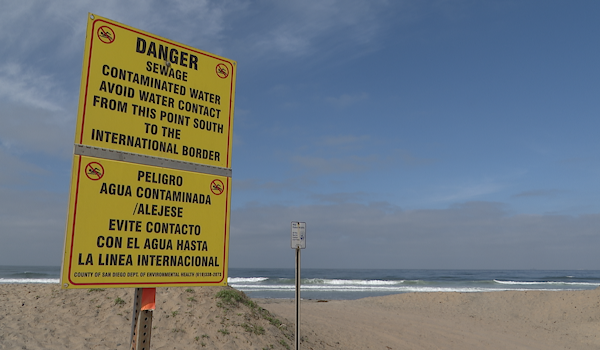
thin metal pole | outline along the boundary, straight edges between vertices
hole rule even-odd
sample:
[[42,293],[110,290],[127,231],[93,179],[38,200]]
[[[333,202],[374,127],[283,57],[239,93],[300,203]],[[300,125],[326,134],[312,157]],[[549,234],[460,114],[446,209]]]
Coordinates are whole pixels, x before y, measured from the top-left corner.
[[298,350],[300,349],[300,270],[301,262],[300,249],[298,246],[296,249],[296,268],[295,285],[296,289],[295,296],[296,317],[295,338],[295,349]]

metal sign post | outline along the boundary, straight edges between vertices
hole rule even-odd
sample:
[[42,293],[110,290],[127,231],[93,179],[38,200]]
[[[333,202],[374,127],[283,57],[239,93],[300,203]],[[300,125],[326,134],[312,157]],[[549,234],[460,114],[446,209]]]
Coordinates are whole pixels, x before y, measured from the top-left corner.
[[137,336],[136,327],[137,329],[138,320],[141,309],[142,300],[143,288],[135,288],[133,307],[132,320],[130,340],[130,349],[135,349],[136,345]]
[[155,302],[156,288],[137,288],[135,289],[133,310],[130,349],[133,350],[149,350],[150,348],[153,310],[155,309]]
[[296,316],[295,329],[295,349],[300,350],[300,287],[301,275],[300,271],[301,263],[301,255],[300,250],[306,248],[306,222],[292,222],[291,225],[292,230],[291,239],[291,245],[292,249],[295,249],[295,299]]

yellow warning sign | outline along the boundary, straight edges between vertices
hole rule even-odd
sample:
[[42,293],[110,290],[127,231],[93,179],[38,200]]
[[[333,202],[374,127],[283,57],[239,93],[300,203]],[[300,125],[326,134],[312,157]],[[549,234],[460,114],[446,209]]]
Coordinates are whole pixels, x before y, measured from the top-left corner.
[[219,176],[116,161],[84,156],[74,156],[70,203],[62,275],[63,288],[118,287],[197,286],[204,285],[226,285],[227,278],[231,178]]
[[94,15],[89,14],[75,143],[80,144],[225,168],[231,168],[231,155],[236,62]]

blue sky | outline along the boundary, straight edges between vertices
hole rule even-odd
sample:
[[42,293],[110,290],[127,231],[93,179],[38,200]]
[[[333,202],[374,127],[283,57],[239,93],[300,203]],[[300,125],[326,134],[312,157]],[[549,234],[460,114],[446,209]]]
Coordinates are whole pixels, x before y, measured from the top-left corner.
[[307,221],[307,249],[303,251],[303,266],[341,268],[476,268],[597,269],[600,265],[600,190],[599,181],[600,47],[596,43],[600,28],[600,3],[593,1],[286,1],[102,1],[29,1],[0,3],[0,200],[0,264],[61,265],[71,165],[87,13],[92,13],[238,61],[232,166],[233,172],[230,267],[293,267],[294,259],[289,240],[291,221]]

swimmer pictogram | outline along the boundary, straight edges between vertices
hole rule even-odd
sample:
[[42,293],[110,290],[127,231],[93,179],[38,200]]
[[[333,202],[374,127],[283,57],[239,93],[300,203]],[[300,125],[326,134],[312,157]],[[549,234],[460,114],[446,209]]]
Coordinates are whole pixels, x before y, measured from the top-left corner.
[[100,26],[97,32],[98,37],[102,42],[110,44],[110,43],[114,42],[115,38],[115,34],[111,27],[105,26]]
[[224,190],[224,186],[222,181],[218,179],[216,179],[211,182],[211,190],[213,194],[218,195],[222,194]]
[[85,169],[85,173],[87,177],[91,180],[95,181],[100,179],[103,177],[104,173],[104,169],[103,167],[100,163],[96,162],[91,162],[86,165]]
[[222,64],[218,64],[216,67],[216,71],[217,75],[221,78],[227,78],[229,74],[229,70],[226,65]]

